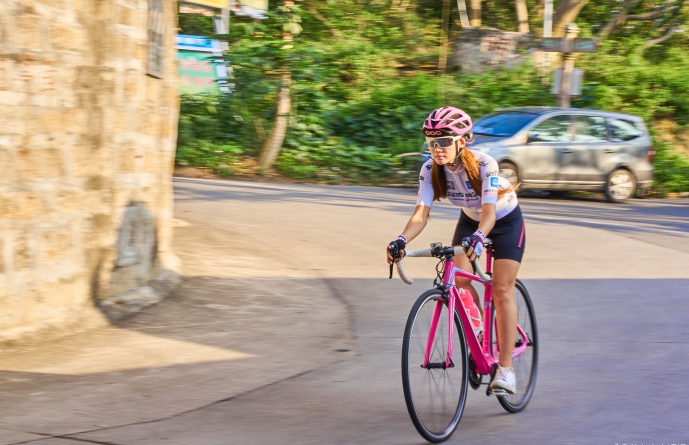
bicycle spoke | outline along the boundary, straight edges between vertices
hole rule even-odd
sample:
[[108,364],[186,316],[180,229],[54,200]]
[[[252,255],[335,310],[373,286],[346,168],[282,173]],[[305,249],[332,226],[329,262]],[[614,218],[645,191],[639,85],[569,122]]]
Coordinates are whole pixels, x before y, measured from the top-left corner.
[[[454,366],[444,367],[443,364],[447,362],[448,342],[448,310],[441,292],[433,289],[420,297],[409,316],[405,333],[402,362],[403,383],[408,410],[416,428],[426,439],[435,442],[448,439],[459,422],[466,398],[467,361],[463,335],[459,323],[459,319],[455,316],[453,332],[453,345],[454,355],[451,359]],[[443,302],[442,309],[437,321],[435,333],[430,344],[429,365],[435,366],[422,367],[436,308],[437,301]]]
[[502,396],[498,398],[503,408],[510,412],[518,412],[524,409],[530,400],[535,387],[538,363],[538,349],[537,330],[534,310],[528,293],[522,283],[518,281],[515,287],[515,302],[517,307],[518,321],[517,337],[515,344],[515,352],[513,353],[512,366],[515,372],[517,392],[513,395]]

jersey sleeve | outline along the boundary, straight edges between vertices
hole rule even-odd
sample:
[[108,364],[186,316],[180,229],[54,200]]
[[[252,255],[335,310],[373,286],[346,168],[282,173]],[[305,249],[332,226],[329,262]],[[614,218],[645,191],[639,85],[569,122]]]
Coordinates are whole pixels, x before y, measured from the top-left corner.
[[434,192],[431,180],[431,170],[432,160],[429,160],[425,163],[424,163],[420,171],[419,182],[419,186],[417,198],[417,205],[422,205],[431,208],[433,200]]
[[481,203],[483,204],[488,203],[497,204],[498,199],[499,179],[500,179],[498,175],[499,170],[497,161],[489,157],[485,157],[481,162],[481,167],[480,171],[482,179],[482,188]]

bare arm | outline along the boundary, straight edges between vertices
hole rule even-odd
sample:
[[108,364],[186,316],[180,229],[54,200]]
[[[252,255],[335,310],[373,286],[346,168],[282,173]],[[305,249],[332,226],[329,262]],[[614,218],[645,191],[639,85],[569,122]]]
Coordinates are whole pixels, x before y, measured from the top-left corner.
[[[496,221],[496,205],[491,203],[483,203],[482,206],[481,219],[479,223],[478,229],[487,237],[490,232],[494,226]],[[476,256],[472,248],[470,247],[467,252],[467,256],[470,261],[476,260]]]
[[482,231],[485,235],[487,237],[489,233],[495,225],[496,219],[496,205],[491,203],[486,203],[482,205],[481,219],[479,223],[478,229]]
[[409,243],[422,232],[428,222],[430,211],[429,207],[421,205],[417,205],[412,216],[406,225],[402,233],[406,238]]
[[[410,242],[422,232],[428,222],[430,211],[430,207],[420,205],[416,205],[414,212],[402,232],[402,235]],[[387,252],[387,263],[392,265],[393,259],[389,252]],[[404,257],[404,253],[402,250],[400,258],[395,259],[395,263]]]

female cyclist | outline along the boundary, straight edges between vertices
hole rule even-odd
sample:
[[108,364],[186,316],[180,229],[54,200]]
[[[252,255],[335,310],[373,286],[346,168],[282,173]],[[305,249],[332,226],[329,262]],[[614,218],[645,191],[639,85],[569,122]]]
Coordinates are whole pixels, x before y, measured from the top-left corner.
[[[452,246],[460,246],[465,239],[470,245],[465,256],[456,257],[455,261],[460,268],[469,270],[470,262],[481,255],[486,236],[490,234],[493,241],[494,256],[493,281],[493,297],[497,314],[499,345],[513,345],[500,348],[498,369],[490,386],[493,390],[502,389],[512,394],[517,390],[511,357],[516,338],[517,313],[513,295],[515,283],[525,244],[524,224],[515,191],[507,180],[498,176],[498,164],[491,156],[466,148],[466,140],[471,138],[472,121],[468,114],[459,109],[447,106],[433,111],[424,122],[423,129],[432,157],[421,168],[417,202],[414,212],[399,237],[391,243],[396,245],[400,253],[399,258],[393,258],[388,247],[387,262],[391,264],[403,258],[406,245],[419,235],[427,224],[433,202],[444,198],[463,208],[452,241]],[[456,286],[470,291],[478,307],[481,308],[480,300],[469,279],[457,277]]]

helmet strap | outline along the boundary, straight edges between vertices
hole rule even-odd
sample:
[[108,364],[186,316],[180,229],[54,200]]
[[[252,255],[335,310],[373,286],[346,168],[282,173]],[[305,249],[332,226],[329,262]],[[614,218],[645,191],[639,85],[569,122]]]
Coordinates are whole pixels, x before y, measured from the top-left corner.
[[457,149],[455,158],[454,159],[452,163],[448,163],[447,165],[454,167],[458,163],[460,156],[461,150],[464,148],[460,149],[459,149],[458,145],[458,141],[455,141],[455,145]]

